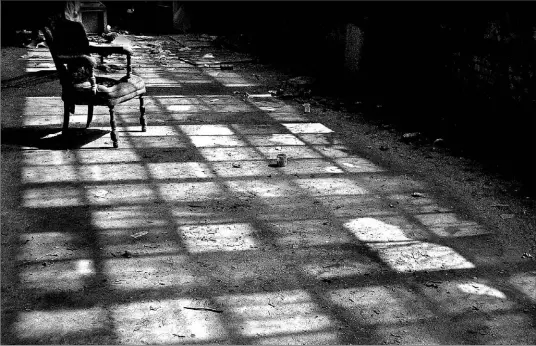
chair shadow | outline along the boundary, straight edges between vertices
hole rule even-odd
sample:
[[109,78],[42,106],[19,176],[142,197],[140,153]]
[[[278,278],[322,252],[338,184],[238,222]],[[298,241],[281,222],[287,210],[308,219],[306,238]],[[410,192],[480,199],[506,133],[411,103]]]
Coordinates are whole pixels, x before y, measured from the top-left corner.
[[92,142],[101,137],[109,133],[109,131],[94,129],[80,129],[72,128],[68,130],[66,134],[63,134],[61,129],[46,127],[24,127],[20,128],[1,128],[1,141],[2,145],[12,145],[26,147],[34,147],[38,149],[63,150],[68,149],[78,149],[87,144]]
[[39,84],[50,82],[59,79],[56,70],[41,70],[39,71],[26,73],[26,74],[2,81],[1,86],[2,88],[23,87],[30,85],[34,85]]

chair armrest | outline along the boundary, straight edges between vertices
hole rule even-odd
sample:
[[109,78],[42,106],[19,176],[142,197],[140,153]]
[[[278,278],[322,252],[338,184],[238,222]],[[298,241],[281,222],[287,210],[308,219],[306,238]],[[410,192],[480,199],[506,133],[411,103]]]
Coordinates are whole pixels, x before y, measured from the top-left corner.
[[129,48],[124,46],[119,45],[105,44],[90,44],[89,47],[89,52],[91,53],[95,53],[97,54],[106,56],[112,54],[117,54],[132,55],[133,53],[132,49]]

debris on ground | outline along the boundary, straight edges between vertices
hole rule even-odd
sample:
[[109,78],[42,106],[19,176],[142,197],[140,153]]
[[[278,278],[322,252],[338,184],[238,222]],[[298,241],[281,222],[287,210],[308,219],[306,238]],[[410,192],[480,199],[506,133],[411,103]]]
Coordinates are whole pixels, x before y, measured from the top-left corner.
[[125,251],[121,256],[125,258],[130,258],[132,257],[132,253],[128,251]]
[[435,140],[434,139],[433,146],[436,147],[443,147],[445,146],[445,142],[444,139],[440,138],[439,138]]
[[232,167],[235,168],[240,168],[241,166],[241,164],[236,162],[232,164]]
[[389,147],[383,145],[381,146],[380,147],[381,152],[382,151],[386,151],[389,150]]
[[146,231],[142,231],[131,235],[132,238],[136,239],[144,236],[148,234],[148,232]]
[[515,214],[502,214],[499,216],[503,219],[511,219],[515,217]]
[[200,308],[194,307],[189,307],[185,306],[182,308],[190,310],[205,311],[213,312],[218,313],[223,313],[223,310],[214,309],[210,308],[206,308],[202,307]]
[[421,193],[417,192],[413,192],[411,195],[412,197],[421,198],[425,197],[425,195]]
[[410,132],[412,133],[407,133],[403,134],[402,139],[403,141],[408,142],[414,141],[420,138],[421,133],[419,132]]

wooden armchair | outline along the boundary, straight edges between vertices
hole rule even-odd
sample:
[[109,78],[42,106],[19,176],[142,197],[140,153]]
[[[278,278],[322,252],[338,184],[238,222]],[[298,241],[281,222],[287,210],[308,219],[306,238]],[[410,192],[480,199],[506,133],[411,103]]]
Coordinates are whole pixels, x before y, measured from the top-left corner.
[[[118,135],[116,129],[116,123],[114,115],[114,107],[123,102],[139,97],[140,103],[140,122],[142,131],[146,132],[145,110],[143,96],[146,92],[144,81],[138,76],[132,74],[131,61],[132,50],[123,46],[105,45],[90,45],[84,28],[81,23],[67,20],[61,20],[44,28],[45,39],[52,55],[62,86],[62,99],[64,103],[64,112],[63,135],[68,130],[70,114],[75,112],[75,105],[88,105],[88,114],[86,128],[90,126],[93,116],[94,106],[108,106],[110,115],[111,137],[114,148],[118,148]],[[127,59],[126,75],[119,79],[110,78],[102,76],[96,76],[95,72],[97,64],[91,53],[99,54],[101,58],[113,54],[125,54]]]

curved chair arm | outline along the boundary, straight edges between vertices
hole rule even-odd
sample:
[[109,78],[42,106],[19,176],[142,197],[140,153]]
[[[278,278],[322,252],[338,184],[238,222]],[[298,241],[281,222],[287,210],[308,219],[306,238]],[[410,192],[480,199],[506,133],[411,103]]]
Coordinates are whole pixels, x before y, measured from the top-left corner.
[[104,44],[94,45],[96,44],[89,44],[89,52],[99,54],[101,57],[101,62],[104,61],[102,57],[107,56],[111,54],[121,54],[126,55],[127,59],[127,80],[130,76],[132,71],[131,61],[131,57],[133,54],[133,50],[129,47],[124,46],[120,45]]

